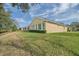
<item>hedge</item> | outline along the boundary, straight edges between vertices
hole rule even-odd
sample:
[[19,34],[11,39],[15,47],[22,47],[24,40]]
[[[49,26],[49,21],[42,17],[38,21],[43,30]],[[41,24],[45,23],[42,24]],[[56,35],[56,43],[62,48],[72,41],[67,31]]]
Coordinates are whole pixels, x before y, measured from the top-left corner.
[[30,32],[42,33],[46,33],[46,30],[27,30]]

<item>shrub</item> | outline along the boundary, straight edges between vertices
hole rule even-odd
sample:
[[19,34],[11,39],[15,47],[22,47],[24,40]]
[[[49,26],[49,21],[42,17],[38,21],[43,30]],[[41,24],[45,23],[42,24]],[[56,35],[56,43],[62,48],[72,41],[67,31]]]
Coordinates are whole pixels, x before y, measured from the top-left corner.
[[27,30],[30,32],[42,33],[46,33],[46,30]]

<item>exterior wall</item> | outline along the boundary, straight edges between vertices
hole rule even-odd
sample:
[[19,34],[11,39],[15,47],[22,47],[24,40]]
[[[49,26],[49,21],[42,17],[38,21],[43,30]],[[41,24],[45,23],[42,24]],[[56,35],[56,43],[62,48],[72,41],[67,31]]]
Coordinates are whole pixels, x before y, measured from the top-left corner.
[[67,27],[65,27],[54,24],[46,22],[45,21],[46,27],[46,31],[47,33],[58,32],[67,32]]
[[65,27],[64,32],[68,32],[68,27]]
[[[45,23],[41,20],[37,18],[33,20],[29,27],[29,30],[44,30],[43,27],[43,23]],[[38,28],[38,24],[41,24],[41,29]]]
[[[67,27],[62,26],[55,24],[47,22],[44,22],[44,21],[37,18],[35,18],[29,26],[29,30],[46,30],[47,33],[60,32],[67,32]],[[38,24],[41,24],[41,29],[38,29]],[[45,26],[43,28],[43,23]]]

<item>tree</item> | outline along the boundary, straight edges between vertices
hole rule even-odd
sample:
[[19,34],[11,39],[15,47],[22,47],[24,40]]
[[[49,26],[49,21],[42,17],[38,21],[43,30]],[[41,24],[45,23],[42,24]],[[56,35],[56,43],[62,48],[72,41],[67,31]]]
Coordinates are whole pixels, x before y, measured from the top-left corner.
[[[16,23],[15,25],[14,20],[13,22],[10,18],[10,13],[9,12],[5,12],[4,7],[3,9],[4,4],[0,4],[0,31],[6,31],[15,30],[16,28]],[[27,12],[29,9],[31,4],[32,7],[33,6],[37,4],[35,3],[36,4],[32,3],[30,4],[26,3],[13,3],[11,4],[13,8],[14,7],[17,6],[18,9],[22,9],[22,12]]]
[[6,12],[5,11],[3,7],[4,4],[0,4],[0,32],[2,32],[12,30],[12,29],[13,26],[11,26],[15,24],[13,22],[10,18],[10,13]]
[[11,4],[13,8],[14,7],[17,6],[18,9],[22,9],[23,13],[24,12],[28,11],[29,7],[30,7],[28,3],[13,3]]
[[73,22],[69,25],[71,26],[71,30],[74,31],[79,31],[79,22]]

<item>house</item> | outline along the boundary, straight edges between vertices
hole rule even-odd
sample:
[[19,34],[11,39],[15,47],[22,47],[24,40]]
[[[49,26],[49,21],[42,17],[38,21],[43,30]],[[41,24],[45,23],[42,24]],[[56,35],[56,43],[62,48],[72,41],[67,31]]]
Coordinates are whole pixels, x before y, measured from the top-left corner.
[[72,22],[70,25],[71,32],[72,31],[79,31],[79,22]]
[[29,30],[40,31],[46,31],[46,33],[59,32],[67,32],[67,27],[62,23],[57,22],[48,20],[48,19],[43,18],[39,17],[34,18],[33,20],[29,26]]

